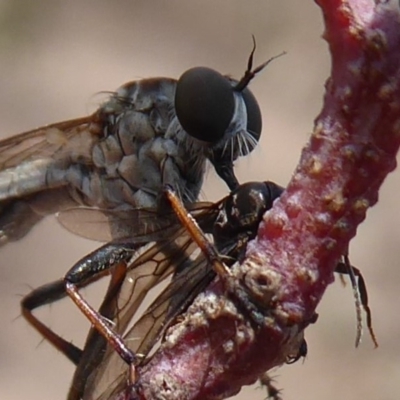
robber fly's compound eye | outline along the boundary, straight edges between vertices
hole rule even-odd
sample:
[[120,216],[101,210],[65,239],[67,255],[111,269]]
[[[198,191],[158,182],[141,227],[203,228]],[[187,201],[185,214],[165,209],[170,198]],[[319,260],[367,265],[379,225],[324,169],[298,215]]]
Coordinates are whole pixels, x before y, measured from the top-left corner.
[[175,100],[175,106],[177,118],[184,129],[188,134],[197,139],[205,142],[214,143],[220,140],[224,135],[232,119],[235,105],[232,85],[227,78],[216,71],[205,67],[195,67],[187,71],[179,78],[176,89]]
[[[262,120],[261,111],[257,101],[255,97],[249,89],[245,88],[242,92],[243,99],[245,103],[247,114],[247,131],[255,140],[257,143],[259,140],[261,135],[262,125]],[[249,148],[250,152],[253,148]]]

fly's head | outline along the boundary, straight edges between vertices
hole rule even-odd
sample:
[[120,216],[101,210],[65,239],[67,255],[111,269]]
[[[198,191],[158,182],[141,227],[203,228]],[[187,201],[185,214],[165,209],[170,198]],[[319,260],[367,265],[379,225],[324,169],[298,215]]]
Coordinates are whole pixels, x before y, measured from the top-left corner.
[[272,182],[250,182],[241,185],[229,195],[221,205],[221,210],[216,221],[213,234],[216,242],[223,241],[223,238],[233,238],[245,234],[249,241],[256,236],[257,230],[265,212],[271,208],[274,200],[280,196],[284,189]]
[[247,155],[255,148],[260,138],[262,127],[262,120],[260,108],[256,99],[247,86],[255,75],[265,67],[272,59],[252,70],[255,41],[254,46],[248,61],[247,69],[243,77],[238,82],[212,69],[205,67],[196,67],[188,70],[178,80],[175,96],[175,108],[177,117],[184,130],[192,137],[205,145],[207,156],[214,166],[217,172],[225,181],[231,190],[236,189],[239,185],[233,172],[233,162],[240,156]]

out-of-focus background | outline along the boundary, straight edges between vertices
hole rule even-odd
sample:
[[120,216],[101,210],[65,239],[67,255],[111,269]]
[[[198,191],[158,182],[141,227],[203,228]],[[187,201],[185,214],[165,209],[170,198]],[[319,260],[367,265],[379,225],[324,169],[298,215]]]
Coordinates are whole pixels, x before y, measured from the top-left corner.
[[[313,125],[313,120],[321,108],[324,82],[329,73],[329,57],[326,44],[321,38],[323,30],[320,9],[311,1],[253,0],[194,0],[112,1],[98,0],[44,1],[0,0],[0,137],[5,137],[49,123],[82,116],[95,110],[98,100],[95,93],[113,90],[126,81],[153,76],[177,77],[189,67],[204,65],[239,78],[244,71],[252,45],[251,34],[257,38],[256,65],[283,51],[288,54],[270,64],[252,83],[251,87],[263,111],[263,138],[257,150],[237,165],[237,174],[241,181],[270,179],[284,185],[288,182]],[[400,394],[400,318],[398,310],[400,214],[399,200],[400,173],[396,170],[384,183],[378,204],[372,209],[351,245],[351,260],[363,273],[368,285],[374,325],[380,344],[376,351],[367,333],[359,349],[355,349],[355,307],[350,287],[343,288],[339,281],[330,286],[318,310],[320,317],[318,323],[305,331],[310,353],[305,361],[281,368],[274,373],[285,400],[311,399],[398,399]],[[70,234],[58,226],[54,218],[48,218],[21,241],[0,249],[0,399],[16,400],[29,399],[53,400],[65,398],[74,367],[52,348],[20,317],[19,300],[33,288],[58,278],[76,261],[99,245]],[[89,325],[68,300],[43,309],[39,314],[56,330],[79,345],[84,338]],[[226,187],[210,171],[203,192],[203,198],[214,201],[227,193]],[[236,399],[265,399],[265,393],[255,386],[244,388]],[[84,292],[95,303],[101,298],[102,288]]]

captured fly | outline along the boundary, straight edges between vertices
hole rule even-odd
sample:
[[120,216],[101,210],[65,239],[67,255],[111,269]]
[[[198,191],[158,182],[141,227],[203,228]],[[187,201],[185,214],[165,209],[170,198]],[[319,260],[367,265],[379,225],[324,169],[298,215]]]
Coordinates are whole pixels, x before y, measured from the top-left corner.
[[[85,206],[110,210],[143,207],[159,207],[158,198],[164,185],[171,185],[185,203],[196,201],[201,190],[207,159],[231,190],[239,185],[233,170],[233,163],[238,157],[247,155],[254,149],[260,138],[262,125],[261,114],[257,101],[247,86],[255,75],[273,59],[252,70],[255,42],[244,77],[237,81],[206,67],[196,67],[188,70],[177,80],[166,78],[153,78],[130,82],[123,85],[92,115],[77,119],[53,124],[14,136],[0,141],[0,245],[20,239],[43,217],[72,207]],[[113,229],[119,232],[121,221],[110,220]]]
[[[191,303],[198,294],[205,289],[215,276],[215,271],[223,278],[224,271],[210,264],[210,259],[216,260],[228,267],[243,259],[248,241],[255,237],[264,212],[272,207],[273,202],[284,190],[272,182],[252,182],[240,186],[227,197],[216,203],[196,203],[188,208],[198,227],[193,229],[186,210],[180,203],[171,204],[175,214],[184,222],[182,227],[172,215],[155,218],[156,213],[144,210],[135,210],[119,213],[118,217],[146,222],[146,229],[128,237],[115,237],[113,241],[78,262],[63,279],[38,289],[23,300],[24,312],[32,318],[31,310],[43,304],[54,301],[68,293],[89,318],[94,326],[106,336],[105,332],[110,329],[123,339],[126,345],[113,344],[107,347],[103,338],[93,329],[89,335],[83,352],[57,335],[57,343],[64,343],[59,348],[78,365],[68,399],[109,399],[126,388],[129,373],[126,363],[134,367],[146,364],[151,358],[154,347],[162,338],[164,331]],[[108,272],[112,276],[109,288],[99,312],[87,311],[90,307],[81,296],[78,289],[103,276]],[[346,256],[338,263],[337,272],[349,274],[354,288],[360,293],[362,302],[367,314],[367,323],[373,338],[370,313],[364,281],[359,271],[350,265]],[[144,298],[150,289],[171,275],[172,279],[166,288],[131,327],[129,326]],[[81,218],[81,227],[75,227],[81,231],[87,223],[101,226],[101,221],[96,222],[98,210],[89,210],[81,216],[93,215],[88,219]],[[288,363],[294,362],[307,353],[307,347],[304,341],[299,350],[288,359]],[[142,252],[136,252],[143,242],[156,242]],[[211,248],[205,234],[209,234],[216,252],[210,255]],[[67,229],[69,221],[67,213],[63,222]],[[69,213],[79,213],[84,210],[76,209]],[[358,285],[353,280],[354,276],[358,276]]]

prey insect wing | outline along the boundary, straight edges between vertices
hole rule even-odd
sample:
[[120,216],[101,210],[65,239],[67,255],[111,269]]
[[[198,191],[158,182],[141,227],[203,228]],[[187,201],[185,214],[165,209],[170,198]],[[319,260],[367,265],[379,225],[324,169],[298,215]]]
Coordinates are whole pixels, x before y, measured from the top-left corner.
[[[163,328],[179,314],[197,293],[202,290],[214,275],[209,275],[210,270],[201,253],[193,260],[197,247],[186,230],[177,223],[164,230],[164,237],[158,236],[155,244],[136,257],[128,267],[128,271],[122,285],[113,298],[108,300],[107,309],[107,319],[112,320],[116,330],[124,333],[147,293],[167,277],[176,274],[171,282],[143,316],[127,334],[135,339],[130,342],[130,346],[135,352],[144,353],[150,350],[159,337]],[[92,330],[75,373],[68,399],[79,399],[84,390],[86,398],[95,398],[96,394],[110,389],[109,375],[115,378],[117,371],[126,371],[126,366],[110,347],[105,351],[106,344],[103,338]],[[219,210],[219,203],[201,203],[192,207],[192,212],[202,223],[204,229],[211,230]],[[93,371],[88,382],[96,382],[87,384],[88,364]]]
[[[134,268],[130,267],[122,288],[116,297],[121,298],[129,298],[133,292],[131,287],[127,290],[128,295],[124,295],[124,286],[131,285],[139,278],[128,275],[138,272],[142,262],[153,263],[155,258],[169,254],[164,260],[172,269],[175,274],[170,283],[130,329],[125,332],[125,328],[137,310],[136,303],[133,308],[127,307],[118,307],[116,333],[124,334],[129,347],[136,353],[143,354],[144,358],[143,362],[148,362],[150,353],[164,331],[185,309],[193,300],[211,281],[215,275],[209,260],[203,252],[193,253],[198,247],[190,232],[180,227],[180,243],[175,247],[169,242],[159,242],[133,261]],[[248,240],[255,235],[259,220],[265,210],[269,207],[276,196],[282,189],[271,183],[251,183],[243,185],[235,192],[218,203],[210,205],[208,209],[193,214],[200,228],[207,233],[211,233],[219,251],[229,265],[237,261],[243,254]],[[108,346],[105,357],[97,360],[99,365],[93,371],[84,389],[84,398],[108,398],[111,392],[120,390],[126,383],[126,367],[112,347]],[[74,379],[76,389],[77,382],[87,382],[78,371],[80,364]],[[94,344],[86,344],[83,354],[92,352]],[[133,299],[142,301],[142,294],[136,294]],[[91,359],[96,356],[87,356]],[[142,292],[147,293],[142,287]],[[68,397],[74,399],[79,397]]]
[[[186,308],[193,300],[196,295],[206,288],[215,275],[202,254],[191,262],[190,268],[183,269],[182,273],[172,279],[170,283],[147,309],[139,319],[125,334],[126,341],[131,350],[143,357],[143,362],[148,362],[150,358],[149,354],[161,338],[164,331]],[[127,371],[126,364],[117,354],[112,347],[108,346],[104,358],[97,369],[96,368],[88,379],[85,388],[84,399],[105,399],[120,390],[127,382]],[[180,260],[174,260],[174,267],[181,266],[187,266],[188,258],[182,255]],[[128,318],[131,312],[125,314],[122,318]],[[190,246],[198,247],[190,240]]]
[[[132,210],[122,212],[108,211],[108,216],[137,218],[136,213],[140,213],[143,230],[135,237],[116,236],[113,242],[107,244],[85,257],[75,265],[80,288],[104,276],[103,268],[111,268],[110,273],[114,276],[114,270],[118,265],[118,260],[123,254],[122,263],[127,263],[127,272],[119,288],[113,287],[111,296],[108,290],[101,311],[102,315],[113,323],[119,331],[124,331],[149,290],[167,277],[174,273],[181,273],[180,284],[182,290],[185,285],[185,274],[178,271],[185,269],[192,254],[197,248],[184,228],[180,226],[170,213],[165,214],[163,218],[158,217],[158,221],[162,220],[162,229],[157,227],[153,220],[155,210]],[[83,352],[64,339],[60,337],[42,324],[31,312],[42,305],[53,302],[66,296],[64,279],[37,289],[23,299],[22,304],[23,314],[33,326],[37,329],[72,361],[78,365],[70,399],[81,399],[81,386],[85,383],[88,371],[98,368],[102,361],[105,349],[105,343],[102,337],[92,332],[88,339]],[[203,225],[211,226],[209,221],[215,221],[215,215],[218,211],[218,203],[198,203],[191,208],[194,216],[198,217],[202,216]],[[181,310],[180,305],[187,296],[185,291],[173,290],[165,299],[166,306],[172,298],[175,306],[169,305],[169,309],[172,314],[174,309]],[[97,210],[85,209],[83,215],[91,215],[91,223],[103,214]],[[166,318],[162,311],[157,323],[157,327]],[[79,231],[87,224],[87,220],[80,220]],[[146,223],[146,214],[153,223]]]

